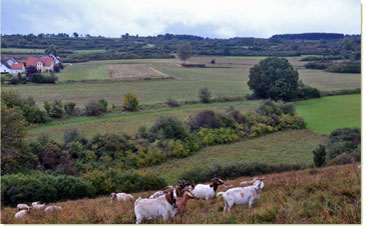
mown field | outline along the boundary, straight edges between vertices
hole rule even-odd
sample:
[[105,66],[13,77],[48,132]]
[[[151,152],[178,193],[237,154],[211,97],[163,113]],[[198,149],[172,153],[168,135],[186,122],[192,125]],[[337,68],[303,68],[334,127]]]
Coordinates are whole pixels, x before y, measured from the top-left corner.
[[315,132],[325,134],[329,134],[333,130],[337,128],[348,127],[361,127],[361,94],[355,94],[353,95],[348,95],[336,96],[324,97],[316,99],[301,101],[295,103],[296,111],[300,116],[302,116],[307,124],[307,128],[308,128]]
[[[247,85],[250,66],[260,61],[251,59],[235,60],[231,63],[226,59],[217,59],[217,63],[232,68],[183,68],[177,65],[178,61],[173,59],[153,60],[123,60],[97,61],[85,63],[78,63],[67,67],[62,73],[58,74],[59,79],[59,83],[52,85],[36,85],[32,84],[11,86],[12,85],[4,85],[3,90],[17,90],[22,96],[33,96],[37,105],[43,105],[43,101],[53,101],[57,99],[64,101],[72,101],[76,102],[77,106],[85,106],[89,101],[101,98],[105,99],[111,104],[121,105],[122,101],[122,95],[131,92],[136,94],[141,104],[149,104],[165,102],[169,98],[175,99],[179,101],[186,100],[197,100],[198,89],[206,87],[213,92],[213,96],[243,96],[251,91]],[[309,70],[301,68],[303,63],[296,60],[291,60],[294,64],[298,64],[300,79],[311,86],[324,90],[336,90],[352,88],[360,88],[360,82],[361,78],[359,74],[342,74],[330,73],[319,70]],[[152,64],[155,69],[173,78],[168,80],[143,80],[128,82],[113,79],[109,79],[108,65],[117,63],[147,63]],[[198,62],[202,61],[208,63],[208,57],[194,57],[191,61]],[[77,82],[68,82],[72,80]]]
[[178,176],[187,170],[197,167],[205,168],[210,167],[216,164],[224,165],[234,162],[258,162],[268,164],[304,164],[308,165],[313,163],[313,156],[312,152],[320,143],[324,143],[327,139],[327,136],[314,133],[309,130],[306,129],[302,130],[293,130],[273,133],[253,139],[246,140],[226,145],[220,145],[208,147],[191,156],[180,159],[172,159],[168,162],[155,166],[142,169],[143,172],[157,174],[165,178],[170,182],[177,181]]
[[[266,175],[265,184],[259,200],[254,204],[252,209],[248,209],[247,205],[241,206],[234,206],[231,215],[223,215],[223,201],[222,197],[217,198],[206,201],[194,200],[188,201],[186,214],[170,219],[166,223],[177,224],[256,224],[261,223],[284,224],[361,224],[361,200],[360,169],[357,168],[358,164],[351,165],[335,166],[331,167]],[[18,210],[14,208],[3,208],[1,222],[7,224],[130,224],[135,222],[132,203],[116,203],[110,204],[108,196],[95,199],[85,199],[49,204],[62,206],[63,211],[50,214],[46,216],[43,211],[34,211],[24,218],[15,220],[14,215]],[[239,186],[241,181],[253,179],[248,177],[224,181],[228,185]],[[154,192],[150,191],[133,194],[135,199],[140,196],[146,197]],[[151,220],[144,223],[157,224],[166,222],[160,220]],[[222,185],[217,192],[226,190]]]
[[254,110],[262,102],[258,101],[239,101],[237,102],[229,102],[205,104],[201,104],[185,105],[180,107],[174,108],[165,107],[143,111],[136,113],[132,113],[116,111],[111,113],[109,113],[102,117],[75,117],[68,119],[56,121],[56,120],[49,124],[32,128],[27,133],[27,138],[30,139],[35,138],[44,133],[48,135],[51,139],[62,142],[64,131],[70,128],[75,128],[77,129],[88,137],[92,137],[98,133],[114,133],[118,134],[123,132],[131,134],[135,134],[139,127],[145,126],[146,127],[151,127],[160,115],[173,115],[182,121],[187,121],[189,117],[200,111],[208,109],[220,111],[225,110],[231,107],[234,107],[238,110],[243,111]]

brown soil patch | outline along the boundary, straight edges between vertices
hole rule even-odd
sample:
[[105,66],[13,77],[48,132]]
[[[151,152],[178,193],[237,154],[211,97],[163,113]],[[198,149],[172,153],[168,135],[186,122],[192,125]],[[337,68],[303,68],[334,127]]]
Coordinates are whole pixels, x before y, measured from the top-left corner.
[[112,79],[134,80],[158,79],[164,79],[171,78],[170,76],[163,73],[157,70],[150,64],[112,64],[108,66],[109,73],[109,77]]

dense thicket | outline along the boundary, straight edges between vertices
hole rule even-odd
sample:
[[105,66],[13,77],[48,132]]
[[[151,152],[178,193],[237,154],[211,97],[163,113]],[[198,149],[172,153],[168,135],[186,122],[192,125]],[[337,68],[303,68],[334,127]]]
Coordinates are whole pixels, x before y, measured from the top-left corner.
[[298,34],[284,34],[274,35],[270,38],[275,39],[282,39],[291,40],[296,39],[311,40],[330,39],[342,39],[346,36],[344,34],[340,33],[302,33]]

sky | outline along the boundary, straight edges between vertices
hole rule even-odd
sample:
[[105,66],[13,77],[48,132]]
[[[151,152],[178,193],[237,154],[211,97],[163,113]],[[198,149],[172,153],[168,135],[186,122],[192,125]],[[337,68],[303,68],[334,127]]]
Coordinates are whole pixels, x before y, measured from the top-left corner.
[[250,37],[267,38],[275,34],[315,32],[325,32],[351,34],[361,34],[361,9],[360,0],[213,0],[209,1],[203,0],[55,0],[1,0],[1,34],[12,34],[67,33],[71,35],[74,31],[80,34],[101,35],[107,37],[119,37],[123,34],[145,36],[169,33],[176,34],[187,34],[213,38]]

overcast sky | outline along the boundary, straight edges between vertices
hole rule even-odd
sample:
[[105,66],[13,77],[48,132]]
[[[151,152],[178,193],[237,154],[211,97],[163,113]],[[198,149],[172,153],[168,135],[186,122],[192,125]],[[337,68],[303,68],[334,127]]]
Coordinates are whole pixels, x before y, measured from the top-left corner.
[[118,37],[126,33],[143,36],[169,33],[178,34],[188,34],[214,38],[247,37],[256,37],[267,38],[275,34],[314,32],[329,32],[351,34],[361,34],[361,11],[360,0],[214,0],[208,1],[196,0],[52,0],[1,0],[1,33],[6,34],[12,34],[66,33],[71,34],[76,31],[80,34],[102,35],[108,37]]

